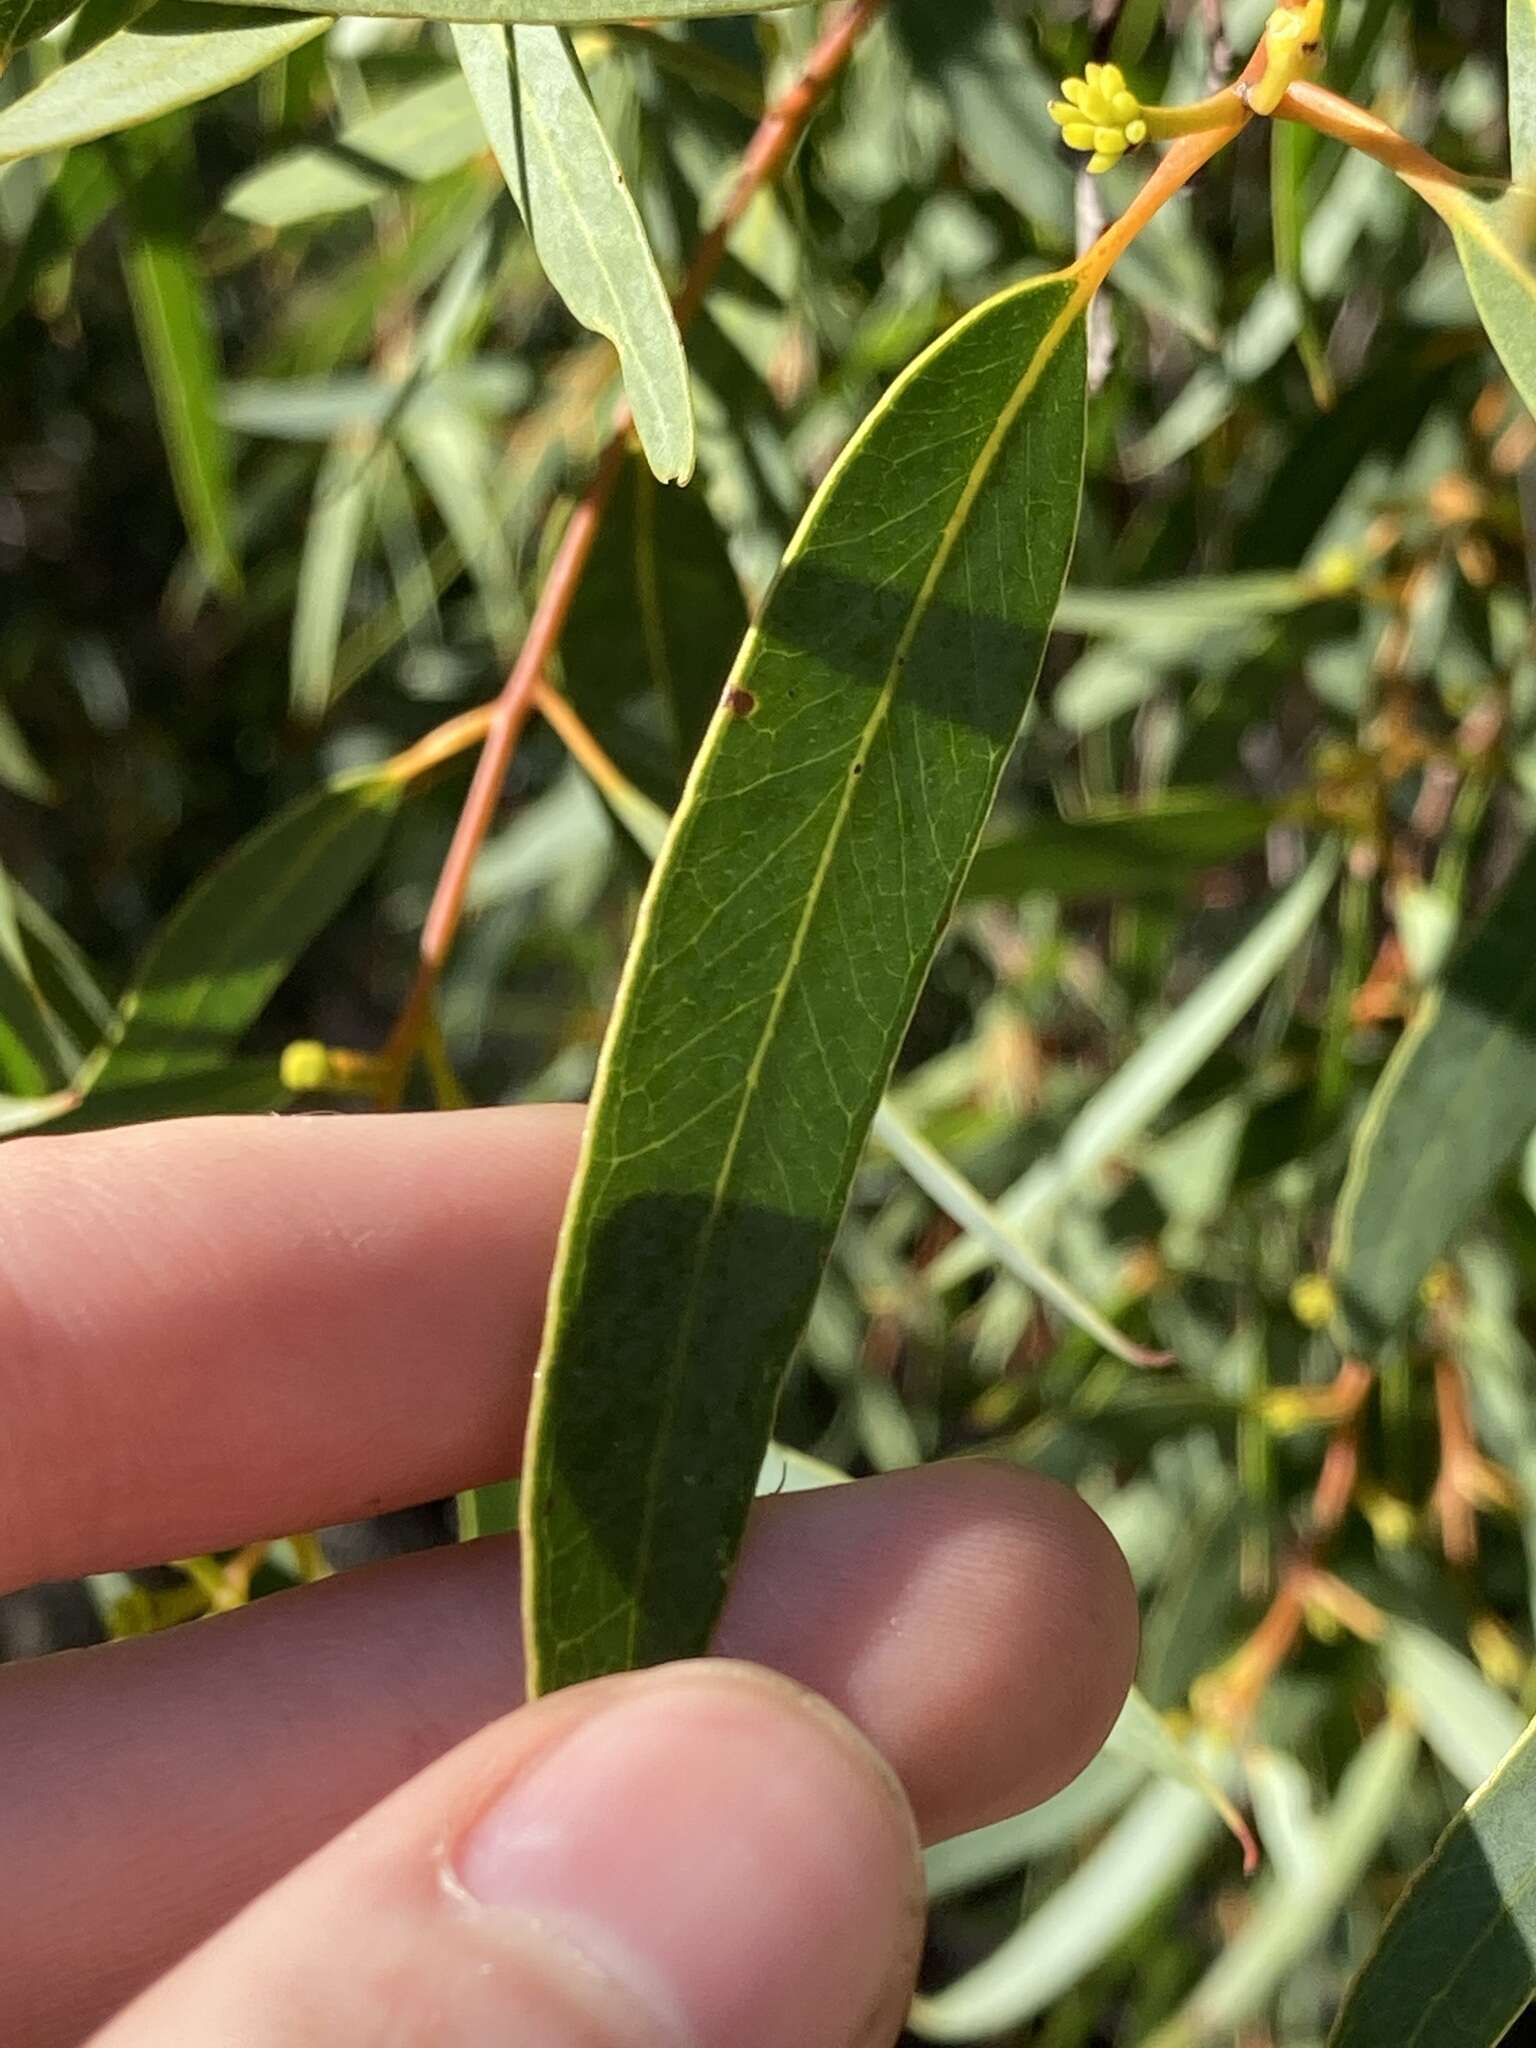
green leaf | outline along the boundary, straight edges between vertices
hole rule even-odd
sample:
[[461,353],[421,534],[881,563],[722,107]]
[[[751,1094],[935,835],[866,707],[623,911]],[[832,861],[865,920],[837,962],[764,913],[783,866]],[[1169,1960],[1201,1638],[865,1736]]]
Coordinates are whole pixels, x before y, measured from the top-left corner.
[[[1175,1782],[1163,1782],[1144,1791],[1089,1854],[986,1960],[940,1991],[915,1999],[909,2020],[910,2029],[922,2039],[940,2042],[992,2041],[1042,2012],[1101,1963],[1157,1904],[1177,1890],[1209,1853],[1221,1824],[1204,1794]],[[1201,1756],[1207,1768],[1218,1770],[1217,1758],[1207,1750]]]
[[366,432],[338,437],[327,451],[318,473],[309,519],[304,530],[290,640],[290,700],[295,716],[312,724],[323,718],[333,694],[337,654],[369,504],[369,458],[375,438]]
[[[1389,1717],[1367,1739],[1344,1772],[1336,1798],[1324,1824],[1317,1867],[1303,1872],[1276,1870],[1273,1881],[1263,1887],[1241,1931],[1230,1940],[1174,2019],[1152,2036],[1146,2048],[1188,2048],[1231,2041],[1241,2024],[1258,2013],[1320,1942],[1350,1898],[1400,1812],[1418,1752],[1418,1736],[1408,1720]],[[1381,2048],[1404,2041],[1403,2032],[1381,2039]],[[1435,2048],[1442,2048],[1445,2036],[1434,2034]]]
[[45,1097],[22,1097],[0,1096],[0,1139],[21,1135],[59,1121],[74,1107],[77,1099],[73,1091],[62,1091]]
[[[1234,1029],[1310,931],[1332,885],[1338,862],[1337,850],[1327,846],[1249,934],[1082,1109],[1054,1152],[1038,1162],[992,1205],[999,1220],[1016,1234],[1042,1229],[1056,1208],[1145,1130]],[[989,1262],[992,1254],[979,1240],[963,1237],[944,1249],[925,1269],[927,1284],[940,1289],[955,1285]]]
[[1005,293],[962,321],[899,380],[836,463],[806,518],[742,654],[651,883],[607,1043],[556,1275],[524,1488],[530,1669],[538,1690],[703,1649],[721,1603],[786,1364],[805,1324],[873,1114],[1026,710],[1072,546],[1081,476],[1086,368],[1080,296],[1069,280],[1049,277]]
[[[229,1075],[234,1049],[306,946],[324,929],[379,857],[404,786],[382,770],[339,778],[290,805],[243,840],[191,890],[162,926],[121,1004],[108,1041],[81,1077],[95,1107],[116,1090],[142,1114],[145,1086]],[[275,1075],[275,1063],[261,1062],[246,1071],[245,1085],[255,1087],[263,1074]]]
[[1516,1707],[1486,1680],[1476,1666],[1427,1628],[1395,1618],[1389,1622],[1381,1647],[1382,1666],[1389,1682],[1401,1691],[1429,1748],[1449,1772],[1470,1792],[1483,1782],[1520,1737],[1525,1720]]
[[654,471],[664,481],[684,481],[691,475],[696,457],[688,365],[674,314],[634,200],[594,106],[585,76],[567,35],[557,28],[517,27],[510,32],[500,26],[457,23],[451,28],[456,50],[503,175],[528,227],[545,274],[578,321],[609,339],[616,348],[639,439]]
[[327,30],[329,19],[198,4],[198,0],[162,0],[135,23],[53,72],[31,91],[0,111],[0,162],[72,146],[136,125],[238,84]]
[[1143,805],[1105,804],[1077,818],[1037,817],[1005,837],[982,846],[964,887],[967,900],[1041,893],[1060,898],[1180,894],[1202,870],[1237,859],[1260,845],[1277,816],[1277,807],[1208,791],[1166,791]]
[[1450,228],[1477,312],[1506,371],[1528,409],[1536,414],[1536,270],[1531,262],[1536,244],[1536,193],[1515,186],[1494,196],[1439,181],[1407,177],[1406,181],[1438,212]]
[[4,702],[0,698],[0,785],[37,803],[53,802],[57,793],[55,786],[38,761]]
[[73,12],[77,0],[0,0],[0,73],[20,50],[49,32]]
[[1329,2048],[1493,2048],[1536,1993],[1536,1910],[1531,1816],[1536,1807],[1536,1726],[1534,1722],[1489,1779],[1458,1814],[1394,1907],[1377,1945],[1350,1990],[1330,2038]]
[[387,104],[340,128],[334,149],[307,148],[286,152],[238,180],[224,196],[224,209],[255,224],[280,228],[373,202],[404,180],[423,182],[442,177],[484,152],[485,131],[463,76],[451,69],[391,99]]
[[65,156],[32,220],[0,292],[0,328],[4,326],[31,301],[41,281],[54,266],[70,255],[119,202],[122,178],[104,150],[80,149]]
[[1170,1364],[1170,1354],[1148,1350],[1131,1342],[1099,1313],[1075,1288],[1014,1239],[979,1193],[935,1150],[889,1099],[876,1112],[873,1128],[877,1139],[950,1220],[987,1247],[1000,1266],[1054,1308],[1103,1349],[1124,1362],[1142,1367]]
[[198,563],[212,585],[229,593],[239,587],[240,574],[234,553],[230,453],[217,405],[219,370],[215,349],[216,326],[192,246],[195,218],[189,202],[194,174],[188,150],[157,158],[123,193],[128,232],[123,261],[135,323],[151,385],[178,501]]
[[15,890],[5,869],[0,866],[0,1082],[8,1092],[36,1097],[67,1077],[73,1062],[60,1063],[60,1031],[39,989],[20,924]]
[[1536,909],[1536,848],[1533,841],[1484,919],[1453,953],[1440,982],[1423,996],[1385,1068],[1357,1131],[1336,1218],[1330,1268],[1346,1347],[1373,1354],[1407,1316],[1433,1263],[1473,1217],[1536,1122],[1536,965],[1529,940]]
[[[647,466],[632,460],[616,493],[561,641],[560,658],[565,693],[624,771],[662,800],[674,801],[702,740],[747,624],[746,608],[724,544],[697,481],[685,490],[660,492]],[[662,713],[663,729],[656,733],[638,723],[645,709]]]
[[1536,186],[1536,0],[1507,0],[1508,115],[1512,176],[1517,185]]
[[[367,17],[402,18],[452,22],[556,25],[564,28],[626,22],[636,18],[625,12],[623,0],[348,0],[347,13]],[[642,17],[647,21],[703,19],[768,11],[794,4],[794,0],[645,0]],[[256,0],[259,6],[287,5],[289,0]],[[307,11],[319,12],[318,4]],[[213,0],[222,8],[224,0]]]

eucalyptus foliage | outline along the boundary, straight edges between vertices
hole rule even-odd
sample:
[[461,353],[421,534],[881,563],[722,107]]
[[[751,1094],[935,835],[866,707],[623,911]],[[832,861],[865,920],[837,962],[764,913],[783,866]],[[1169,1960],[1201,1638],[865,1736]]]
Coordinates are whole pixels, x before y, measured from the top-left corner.
[[[545,1688],[707,1647],[753,1494],[982,1450],[1076,1485],[1122,1543],[1144,1603],[1140,1682],[1103,1757],[1049,1805],[932,1853],[933,1939],[912,2036],[940,2041],[1490,2047],[1532,1998],[1536,1565],[1536,649],[1529,620],[1536,567],[1536,12],[1529,0],[1105,10],[1004,0],[858,0],[854,11],[651,0],[643,27],[608,0],[362,0],[345,15],[215,0],[0,2],[0,1138],[214,1112],[591,1098],[588,1139],[557,1266],[524,1476],[460,1503],[466,1541],[522,1520],[532,1682]],[[428,916],[474,760],[531,714],[479,856]],[[188,1585],[92,1588],[106,1628],[172,1625],[203,1597]],[[430,992],[416,965],[423,925],[453,941]],[[489,714],[510,666],[518,718]]]

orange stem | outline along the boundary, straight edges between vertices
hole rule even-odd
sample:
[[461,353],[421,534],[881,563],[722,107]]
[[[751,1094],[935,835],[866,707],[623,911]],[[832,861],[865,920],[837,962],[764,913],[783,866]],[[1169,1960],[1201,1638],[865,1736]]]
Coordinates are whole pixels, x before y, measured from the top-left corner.
[[1373,157],[1404,178],[1468,188],[1475,182],[1449,168],[1428,152],[1402,136],[1386,122],[1355,103],[1315,83],[1300,80],[1291,85],[1275,109],[1275,118],[1298,122]]

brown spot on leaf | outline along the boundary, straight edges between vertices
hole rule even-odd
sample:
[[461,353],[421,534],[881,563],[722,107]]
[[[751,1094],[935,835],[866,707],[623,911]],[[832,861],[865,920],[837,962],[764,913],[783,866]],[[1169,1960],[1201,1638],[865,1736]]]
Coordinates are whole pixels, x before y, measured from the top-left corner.
[[725,703],[731,714],[741,719],[750,717],[757,708],[757,699],[751,691],[734,685],[726,692]]

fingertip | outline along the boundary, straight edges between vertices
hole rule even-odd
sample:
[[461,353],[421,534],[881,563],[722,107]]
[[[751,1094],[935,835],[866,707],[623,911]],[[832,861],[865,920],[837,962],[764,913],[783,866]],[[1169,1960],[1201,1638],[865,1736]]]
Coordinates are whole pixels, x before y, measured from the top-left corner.
[[761,1505],[751,1534],[751,1570],[738,1580],[722,1629],[722,1648],[743,1646],[836,1700],[899,1771],[926,1840],[936,1840],[1039,1803],[1071,1780],[1103,1743],[1130,1688],[1138,1642],[1137,1600],[1124,1559],[1100,1517],[1066,1486],[999,1461],[962,1460]]

